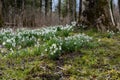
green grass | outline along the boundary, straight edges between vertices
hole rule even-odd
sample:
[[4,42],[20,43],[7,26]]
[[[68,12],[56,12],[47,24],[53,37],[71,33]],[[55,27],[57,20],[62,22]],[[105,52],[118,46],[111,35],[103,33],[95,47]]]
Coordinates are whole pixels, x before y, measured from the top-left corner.
[[[86,34],[93,37],[95,41],[99,40],[99,46],[93,47],[92,48],[86,47],[80,48],[79,50],[72,52],[66,52],[60,56],[57,60],[50,59],[49,57],[43,56],[43,57],[38,54],[37,55],[33,55],[19,56],[2,58],[2,55],[0,58],[0,80],[60,80],[58,79],[67,80],[96,80],[94,79],[101,80],[120,80],[120,34],[116,34],[114,35],[110,38],[108,38],[109,33],[98,33],[91,30],[89,31],[84,31]],[[70,33],[73,34],[78,34],[79,32],[78,30],[78,33]],[[33,49],[32,47],[29,49]]]

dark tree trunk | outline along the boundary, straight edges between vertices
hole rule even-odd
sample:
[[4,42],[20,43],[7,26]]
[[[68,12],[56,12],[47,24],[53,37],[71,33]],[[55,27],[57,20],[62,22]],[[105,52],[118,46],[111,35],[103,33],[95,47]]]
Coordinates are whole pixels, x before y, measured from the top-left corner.
[[120,15],[120,0],[118,0],[119,12]]
[[79,0],[79,10],[78,19],[78,23],[80,23],[82,11],[82,0]]
[[2,4],[1,0],[0,1],[0,27],[4,26],[3,25],[2,13]]
[[50,0],[45,0],[45,14],[46,18],[48,14],[48,1]]
[[69,10],[70,16],[69,14],[70,22],[72,22],[74,18],[73,15],[73,0],[69,0]]
[[42,12],[42,0],[40,0],[40,15]]
[[52,16],[52,0],[50,0],[50,4],[49,2],[50,6],[50,16]]
[[1,0],[0,1],[0,17],[2,14],[2,4]]
[[82,0],[82,6],[86,7],[84,8],[86,9],[82,11],[82,17],[83,15],[82,19],[83,17],[82,21],[84,24],[85,25],[91,26],[91,25],[95,27],[93,28],[96,28],[100,31],[105,31],[109,29],[113,30],[116,29],[115,24],[114,17],[112,11],[111,4],[111,0]]
[[71,1],[73,2],[73,21],[76,21],[76,0]]
[[61,0],[59,0],[58,5],[58,9],[59,21],[59,25],[61,22]]
[[70,13],[69,12],[70,7],[69,4],[69,0],[66,0],[66,14],[69,18]]

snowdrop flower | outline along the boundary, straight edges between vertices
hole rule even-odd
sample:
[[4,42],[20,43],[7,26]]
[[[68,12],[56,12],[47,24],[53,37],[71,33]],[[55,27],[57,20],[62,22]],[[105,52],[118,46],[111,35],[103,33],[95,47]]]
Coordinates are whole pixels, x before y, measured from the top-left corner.
[[10,43],[12,41],[9,39],[8,38],[6,42]]
[[52,44],[53,48],[56,48],[56,44]]
[[6,42],[1,43],[4,45],[6,45]]
[[70,23],[73,25],[71,26],[76,26],[77,22],[75,21]]
[[60,42],[60,46],[61,45],[64,43]]
[[44,50],[47,52],[47,49]]
[[10,48],[10,51],[13,53],[14,52],[12,48]]
[[15,47],[17,45],[14,43],[12,43],[12,46]]
[[52,53],[51,51],[50,55],[54,55],[53,51]]
[[56,50],[54,50],[53,53],[56,53]]
[[74,45],[76,45],[76,42],[74,42]]
[[59,50],[62,50],[61,46],[59,46]]
[[107,30],[108,33],[111,31]]
[[102,41],[100,40],[102,39],[98,39],[98,42]]
[[56,46],[55,50],[57,51],[58,49]]
[[42,54],[41,52],[41,56],[44,56],[43,52]]
[[19,46],[18,49],[21,49],[23,47]]

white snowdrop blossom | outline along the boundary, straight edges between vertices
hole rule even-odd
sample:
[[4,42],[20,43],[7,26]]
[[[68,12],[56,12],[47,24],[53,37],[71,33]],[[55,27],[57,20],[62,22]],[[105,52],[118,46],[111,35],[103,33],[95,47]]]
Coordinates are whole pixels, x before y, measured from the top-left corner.
[[98,39],[98,42],[102,41],[100,40],[102,39]]
[[4,45],[7,43],[5,42],[1,43]]
[[47,52],[47,49],[44,50]]
[[76,21],[72,21],[74,22],[71,22],[72,26],[76,26],[77,22]]
[[6,42],[8,43],[11,43],[11,40],[9,39],[8,38]]

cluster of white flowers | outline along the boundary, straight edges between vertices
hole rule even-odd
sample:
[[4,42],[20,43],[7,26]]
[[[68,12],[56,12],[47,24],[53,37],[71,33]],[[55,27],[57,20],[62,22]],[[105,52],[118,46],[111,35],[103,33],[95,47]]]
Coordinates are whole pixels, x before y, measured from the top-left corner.
[[115,34],[113,31],[107,30],[107,33]]
[[[85,45],[86,47],[86,44],[90,42],[92,39],[92,37],[90,37],[84,34],[76,34],[71,36],[67,35],[73,30],[73,26],[67,25],[65,26],[58,26],[50,27],[46,27],[39,29],[32,29],[34,30],[28,29],[23,29],[25,28],[15,30],[15,31],[11,29],[4,29],[0,30],[0,45],[2,45],[7,48],[11,51],[14,52],[16,49],[16,51],[20,51],[20,49],[22,50],[24,48],[29,48],[34,46],[36,49],[32,51],[36,51],[35,53],[37,54],[37,50],[39,54],[39,51],[43,56],[46,52],[47,53],[52,56],[57,56],[62,52],[68,51],[72,51]],[[65,34],[61,36],[62,32],[65,33]],[[74,22],[73,24],[75,24]],[[21,51],[20,53],[22,53]],[[24,51],[23,53],[25,53]]]
[[55,54],[59,51],[63,50],[62,49],[61,45],[58,45],[54,43],[50,46],[50,55],[54,55]]
[[[30,37],[27,33],[26,36],[24,32],[23,33],[21,32],[16,33],[18,32],[11,32],[13,31],[9,32],[9,33],[4,30],[5,31],[4,33],[1,29],[1,32],[3,32],[0,36],[0,37],[2,44],[3,45],[7,48],[9,48],[9,49],[14,47],[14,48],[19,45],[26,45],[23,43],[31,42],[35,42],[36,40],[37,39],[33,36]],[[11,29],[10,28],[10,30],[11,30]]]
[[66,37],[64,41],[62,42],[64,43],[63,46],[66,52],[67,51],[73,51],[78,50],[82,47],[87,47],[89,43],[93,40],[92,37],[90,37],[84,34],[74,34],[76,35]]
[[62,30],[69,30],[67,31],[72,30],[73,30],[73,26],[69,25],[64,26],[66,27],[62,26],[60,26]]
[[72,30],[72,26],[68,25],[64,26],[66,27],[62,26],[46,27],[38,29],[34,29],[34,30],[22,28],[23,29],[18,29],[15,31],[12,29],[11,28],[3,29],[0,30],[0,44],[1,44],[7,47],[8,48],[19,46],[28,46],[28,44],[31,45],[36,45],[37,43],[37,46],[39,42],[38,39],[40,38],[44,40],[54,38],[52,37],[56,37],[55,33],[58,31],[58,27],[60,30],[68,30],[68,31]]
[[89,36],[84,34],[83,32],[82,34],[78,34],[73,36],[69,36],[64,39],[67,41],[75,40],[83,42],[86,41],[84,42],[88,42],[93,39],[91,38],[93,37],[89,37]]
[[108,35],[106,36],[109,38],[110,38],[114,35],[116,34],[112,31],[107,30]]
[[59,38],[55,38],[50,41],[52,42],[48,42],[53,44],[49,45],[46,45],[47,49],[46,47],[44,51],[48,53],[49,55],[54,56],[59,54],[59,52],[60,54],[62,50],[62,52],[69,51],[74,51],[76,47],[78,49],[79,49],[84,46],[86,46],[86,44],[90,42],[92,39],[92,37],[90,37],[84,34],[75,34],[77,35],[69,36],[64,38],[60,38],[59,36]]
[[76,26],[77,22],[75,21],[71,22],[72,27],[73,26]]

